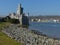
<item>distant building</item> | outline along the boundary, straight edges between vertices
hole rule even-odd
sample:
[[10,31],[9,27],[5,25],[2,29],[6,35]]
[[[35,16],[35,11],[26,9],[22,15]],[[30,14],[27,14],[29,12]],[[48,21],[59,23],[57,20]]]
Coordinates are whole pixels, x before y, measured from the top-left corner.
[[20,3],[19,5],[18,3],[17,13],[15,13],[9,14],[9,17],[13,19],[19,19],[20,23],[20,25],[29,25],[29,21],[27,16],[23,13],[23,8]]
[[54,19],[53,22],[59,22],[59,20]]
[[39,18],[37,22],[40,22],[41,20]]

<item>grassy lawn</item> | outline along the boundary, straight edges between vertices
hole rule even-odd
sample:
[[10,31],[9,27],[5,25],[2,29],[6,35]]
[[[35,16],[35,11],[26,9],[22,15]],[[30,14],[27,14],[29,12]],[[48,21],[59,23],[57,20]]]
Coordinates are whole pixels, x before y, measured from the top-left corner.
[[4,27],[8,26],[10,23],[8,22],[0,22],[0,30]]
[[[23,45],[21,43],[16,41],[13,39],[12,39],[2,32],[0,31],[0,41],[0,45]],[[1,23],[0,24],[0,30],[1,30],[2,27],[9,25],[9,23],[5,22]]]

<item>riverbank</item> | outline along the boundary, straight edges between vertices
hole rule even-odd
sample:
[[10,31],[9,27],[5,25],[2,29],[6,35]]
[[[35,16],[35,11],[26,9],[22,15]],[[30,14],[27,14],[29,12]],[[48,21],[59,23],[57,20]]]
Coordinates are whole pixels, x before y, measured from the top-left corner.
[[9,36],[10,37],[14,39],[19,42],[22,42],[23,44],[24,45],[60,45],[60,39],[52,38],[45,35],[40,32],[40,33],[34,31],[33,29],[33,31],[26,29],[28,28],[23,28],[16,24],[12,24],[8,26],[3,29],[2,32],[3,32]]
[[22,45],[21,42],[17,42],[16,40],[12,39],[4,33],[3,34],[2,29],[10,25],[12,23],[6,22],[0,22],[0,45]]

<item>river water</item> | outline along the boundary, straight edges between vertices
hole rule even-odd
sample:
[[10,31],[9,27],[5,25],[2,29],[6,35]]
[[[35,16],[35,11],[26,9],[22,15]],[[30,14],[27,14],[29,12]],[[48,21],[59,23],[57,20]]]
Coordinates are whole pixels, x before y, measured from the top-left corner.
[[60,38],[60,23],[55,23],[51,22],[53,23],[49,22],[30,22],[29,29],[34,30],[36,30],[42,32],[42,33],[52,37]]

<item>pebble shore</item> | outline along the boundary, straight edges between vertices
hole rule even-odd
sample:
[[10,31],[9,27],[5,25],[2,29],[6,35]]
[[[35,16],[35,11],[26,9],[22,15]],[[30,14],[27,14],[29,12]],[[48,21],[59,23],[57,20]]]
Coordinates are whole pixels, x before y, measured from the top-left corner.
[[28,30],[27,28],[23,28],[16,24],[12,24],[8,26],[3,28],[2,31],[2,32],[6,34],[10,37],[14,39],[19,42],[22,42],[23,44],[24,45],[60,45],[60,39],[56,39],[43,35],[42,34],[37,32],[37,33],[34,31]]

